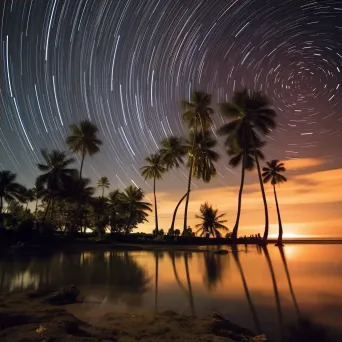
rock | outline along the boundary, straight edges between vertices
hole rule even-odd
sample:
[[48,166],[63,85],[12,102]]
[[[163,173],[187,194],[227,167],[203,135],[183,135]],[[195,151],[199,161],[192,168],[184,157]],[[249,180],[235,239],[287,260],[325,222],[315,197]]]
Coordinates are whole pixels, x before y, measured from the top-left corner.
[[72,285],[69,285],[62,288],[48,296],[45,300],[47,302],[54,305],[63,305],[75,303],[80,292],[79,290],[76,286]]
[[220,254],[225,255],[223,254],[228,254],[228,251],[226,250],[222,250],[224,249],[213,252],[216,254]]

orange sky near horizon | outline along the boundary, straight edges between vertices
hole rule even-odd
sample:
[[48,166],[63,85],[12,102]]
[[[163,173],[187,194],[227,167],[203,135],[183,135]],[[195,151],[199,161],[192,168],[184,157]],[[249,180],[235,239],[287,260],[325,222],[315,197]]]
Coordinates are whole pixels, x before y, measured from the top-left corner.
[[[284,237],[303,237],[307,236],[328,237],[342,237],[342,219],[341,215],[342,203],[342,168],[318,170],[327,162],[322,159],[301,159],[285,160],[288,182],[276,187],[284,231]],[[202,203],[207,202],[219,210],[219,213],[226,213],[227,225],[231,230],[235,222],[237,206],[237,197],[239,189],[239,169],[235,169],[236,175],[236,185],[219,186],[212,188],[192,189],[189,205],[188,223],[192,228],[201,221],[194,217],[199,213],[199,208]],[[242,201],[242,210],[239,231],[239,235],[263,233],[264,227],[264,213],[260,187],[256,177],[256,171],[253,176],[247,172]],[[174,209],[179,199],[185,193],[168,191],[162,192],[157,190],[159,226],[167,232],[170,226]],[[269,209],[270,227],[270,237],[277,236],[278,226],[273,190],[271,184],[266,184],[265,187]],[[136,231],[149,233],[154,229],[154,212],[149,217],[149,222],[139,226]],[[183,229],[184,201],[178,211],[176,222],[176,228]],[[156,185],[162,188],[162,183],[167,181],[167,176]],[[147,196],[149,200],[153,200],[153,192],[148,192]],[[252,183],[247,182],[252,179]]]

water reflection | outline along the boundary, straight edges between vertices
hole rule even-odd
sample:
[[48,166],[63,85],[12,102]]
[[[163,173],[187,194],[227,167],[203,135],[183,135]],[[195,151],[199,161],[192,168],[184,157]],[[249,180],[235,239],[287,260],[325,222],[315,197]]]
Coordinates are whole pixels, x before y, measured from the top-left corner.
[[[12,257],[5,260],[0,260],[0,291],[8,291],[58,287],[71,283],[79,287],[84,295],[106,303],[108,310],[116,307],[122,310],[144,309],[158,311],[171,310],[192,315],[207,315],[215,310],[239,324],[258,332],[264,332],[274,341],[291,341],[296,342],[309,341],[341,341],[342,297],[340,292],[342,261],[342,245],[301,246],[297,245],[283,248],[246,246],[229,246],[227,255],[215,254],[212,249],[201,252],[156,251],[152,252],[94,252],[57,254],[45,259]],[[99,318],[103,312],[95,311]]]

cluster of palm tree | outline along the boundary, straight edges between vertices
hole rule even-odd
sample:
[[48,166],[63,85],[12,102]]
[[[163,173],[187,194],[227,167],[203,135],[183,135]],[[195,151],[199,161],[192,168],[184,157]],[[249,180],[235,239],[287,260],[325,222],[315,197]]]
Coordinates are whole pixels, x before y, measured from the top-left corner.
[[[281,173],[286,171],[284,165],[277,160],[271,160],[261,173],[260,160],[264,160],[262,149],[266,144],[263,138],[271,132],[276,126],[276,114],[267,97],[260,92],[246,89],[235,92],[230,102],[219,103],[220,112],[228,121],[219,128],[217,133],[224,137],[224,145],[229,158],[229,164],[233,167],[241,166],[241,180],[238,198],[238,206],[236,220],[231,236],[233,240],[237,240],[242,202],[242,196],[245,179],[245,171],[251,171],[256,168],[260,185],[265,215],[265,227],[263,237],[264,242],[267,241],[269,229],[269,216],[264,184],[270,181],[274,188],[279,224],[279,231],[278,244],[282,245],[282,226],[276,194],[275,185],[287,181]],[[159,233],[156,191],[156,180],[160,180],[166,172],[180,167],[185,164],[188,169],[187,190],[176,206],[169,232],[171,235],[174,230],[174,224],[178,208],[182,201],[186,199],[185,204],[183,228],[184,235],[188,226],[188,206],[190,197],[192,177],[209,183],[216,174],[215,164],[220,156],[214,151],[217,141],[213,135],[213,123],[212,118],[214,111],[211,105],[211,95],[204,92],[195,91],[192,95],[191,101],[185,101],[181,103],[183,109],[182,118],[187,125],[189,130],[187,138],[172,136],[164,138],[160,143],[161,147],[157,152],[146,158],[147,165],[141,169],[142,175],[145,179],[153,179],[153,184],[156,232]],[[196,217],[202,220],[199,231],[204,235],[221,236],[218,229],[226,229],[216,212],[206,204],[200,207],[201,215]]]
[[[81,177],[86,156],[92,156],[100,151],[101,141],[97,136],[98,128],[87,120],[70,126],[70,135],[65,140],[70,152],[80,156],[80,166],[78,170],[71,165],[76,161],[66,151],[42,151],[43,162],[38,164],[39,174],[34,189],[27,189],[16,182],[16,175],[8,171],[1,171],[0,176],[0,213],[3,213],[3,202],[18,201],[27,205],[35,200],[35,218],[44,224],[47,219],[69,231],[75,232],[89,226],[95,227],[102,232],[109,225],[112,231],[130,232],[139,223],[145,222],[152,205],[144,201],[144,191],[131,185],[122,192],[115,190],[105,195],[105,191],[111,187],[107,177],[101,177],[96,184],[102,190],[102,196],[95,196],[95,188],[91,186],[91,180]],[[276,114],[266,96],[259,92],[245,89],[234,93],[231,102],[219,103],[220,113],[228,120],[216,132],[224,138],[224,145],[229,158],[229,164],[233,167],[241,166],[241,178],[236,219],[231,236],[233,241],[237,239],[242,203],[242,196],[245,179],[245,171],[257,170],[265,213],[265,225],[263,240],[267,242],[269,227],[268,209],[264,184],[269,182],[273,185],[279,223],[279,231],[278,244],[282,245],[282,226],[275,186],[287,180],[282,174],[285,170],[284,164],[275,159],[270,162],[261,171],[260,160],[264,160],[263,148],[266,144],[263,138],[271,132],[276,126],[275,118]],[[169,171],[185,166],[188,170],[186,190],[175,207],[169,232],[170,235],[176,235],[175,222],[179,206],[185,200],[183,235],[188,233],[188,208],[193,178],[209,183],[216,174],[216,164],[220,155],[213,149],[218,145],[213,132],[213,119],[214,111],[211,105],[211,94],[194,91],[190,101],[182,101],[182,118],[188,129],[188,137],[168,136],[161,141],[159,150],[146,158],[147,165],[141,168],[142,177],[153,181],[155,226],[154,234],[159,235],[158,212],[156,190],[156,183]],[[217,237],[221,236],[220,230],[227,230],[221,215],[206,203],[200,207],[201,215],[196,217],[203,221],[198,227],[201,235]]]
[[[98,152],[102,143],[97,137],[97,127],[89,121],[83,121],[78,125],[70,124],[70,135],[65,139],[70,151],[81,156],[80,170],[71,167],[76,160],[68,156],[68,152],[55,150],[51,151],[41,150],[43,161],[36,166],[41,173],[37,178],[34,189],[28,189],[16,182],[16,174],[9,171],[0,171],[0,201],[1,225],[3,229],[3,202],[10,204],[16,201],[26,205],[26,212],[29,203],[35,201],[34,219],[43,231],[49,223],[57,228],[72,232],[82,231],[82,228],[91,228],[103,233],[108,225],[112,232],[129,232],[140,223],[147,220],[148,212],[151,211],[149,203],[143,201],[144,193],[141,189],[134,186],[129,186],[122,192],[115,190],[111,192],[105,197],[105,190],[111,186],[107,177],[101,177],[97,183],[97,187],[102,190],[102,196],[94,196],[96,189],[92,187],[90,179],[82,177],[84,161],[87,155],[91,156]],[[15,207],[10,205],[9,208]]]

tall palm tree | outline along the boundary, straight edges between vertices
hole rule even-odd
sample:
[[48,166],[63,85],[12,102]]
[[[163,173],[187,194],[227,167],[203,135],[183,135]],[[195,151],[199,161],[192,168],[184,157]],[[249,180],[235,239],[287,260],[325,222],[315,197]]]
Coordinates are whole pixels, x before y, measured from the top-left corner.
[[104,197],[104,192],[106,188],[107,190],[110,186],[110,183],[107,177],[104,176],[102,177],[98,180],[97,185],[100,188],[102,188],[102,197]]
[[208,237],[212,236],[218,238],[222,237],[220,230],[227,232],[228,228],[223,224],[228,220],[223,220],[221,218],[226,215],[224,213],[219,215],[218,214],[218,210],[213,209],[211,205],[209,206],[207,202],[200,206],[200,211],[201,215],[196,215],[196,218],[203,220],[201,223],[196,225],[196,228],[200,228],[196,232],[197,235],[200,231],[201,232],[200,236],[206,235]]
[[16,182],[16,177],[18,176],[10,171],[4,170],[0,172],[0,215],[2,216],[3,211],[4,201],[9,202],[7,201],[12,201],[16,199],[20,201],[22,198],[25,191],[25,187]]
[[[254,152],[252,148],[243,148],[237,147],[234,149],[230,146],[227,152],[231,157],[228,164],[234,168],[241,164],[241,178],[239,191],[238,198],[238,207],[236,219],[232,234],[232,239],[234,242],[237,238],[239,224],[241,212],[242,196],[243,189],[244,185],[245,175],[245,170],[252,171],[255,167],[255,163]],[[256,152],[259,158],[263,160],[264,156],[261,150],[257,149]]]
[[71,152],[81,154],[81,164],[79,174],[79,178],[83,177],[82,176],[83,165],[85,156],[87,155],[91,156],[99,152],[102,141],[98,139],[97,134],[98,130],[97,126],[88,120],[84,120],[79,123],[79,125],[73,124],[69,126],[71,133],[66,140],[68,146]]
[[49,153],[47,150],[42,149],[41,151],[45,164],[37,164],[39,170],[44,173],[37,177],[37,186],[45,186],[47,191],[49,192],[48,200],[45,212],[43,218],[43,222],[45,219],[48,211],[50,207],[51,203],[65,183],[69,177],[75,177],[77,171],[68,167],[74,162],[74,158],[68,158],[65,152],[62,152],[55,150]]
[[153,179],[154,204],[155,212],[155,234],[158,235],[158,214],[157,209],[156,186],[156,179],[161,179],[163,174],[167,171],[163,163],[163,161],[160,154],[156,153],[151,155],[144,160],[149,164],[141,168],[141,173],[145,180],[149,179]]
[[182,101],[181,105],[183,110],[182,119],[187,124],[191,134],[190,135],[190,150],[188,150],[189,160],[188,159],[189,174],[188,179],[187,192],[184,215],[184,219],[183,232],[185,232],[187,228],[187,220],[188,206],[190,195],[191,184],[191,180],[193,173],[194,164],[196,160],[193,156],[196,143],[196,137],[198,137],[198,129],[199,129],[203,137],[212,124],[212,119],[211,117],[214,112],[211,107],[211,95],[204,92],[200,92],[194,91],[190,102],[186,101]]
[[132,224],[133,218],[137,218],[136,222],[137,221],[144,221],[148,215],[147,211],[152,212],[151,204],[143,201],[144,193],[141,189],[131,185],[124,189],[124,191],[121,195],[121,201],[128,206],[128,216],[126,224],[126,234],[128,234],[132,228]]
[[39,200],[43,197],[44,193],[44,187],[36,182],[35,186],[33,188],[33,192],[35,203],[35,219],[37,219],[38,204]]
[[265,136],[274,129],[276,125],[275,121],[276,113],[271,107],[270,103],[267,97],[260,92],[244,89],[245,90],[235,92],[230,103],[220,103],[221,114],[231,121],[225,124],[219,129],[218,134],[227,136],[225,143],[226,146],[233,145],[238,145],[241,149],[251,146],[254,151],[254,156],[257,168],[259,181],[261,189],[264,206],[265,216],[265,228],[263,238],[265,244],[267,242],[269,227],[268,211],[266,197],[261,174],[259,159],[256,150],[258,147],[258,141],[261,141],[260,136]]
[[159,153],[161,156],[162,161],[168,171],[173,168],[178,168],[185,163],[184,162],[183,157],[187,154],[187,148],[183,139],[175,136],[170,136],[165,138],[161,142],[161,148],[159,149]]
[[187,141],[188,153],[188,158],[187,165],[191,173],[189,173],[188,181],[187,194],[185,206],[184,224],[183,229],[183,235],[187,228],[187,216],[188,208],[189,196],[191,189],[191,184],[192,176],[203,181],[207,183],[211,181],[211,180],[216,174],[215,162],[219,159],[219,154],[212,149],[217,145],[217,141],[213,138],[209,132],[204,132],[204,135],[202,132],[195,134],[190,131],[190,136]]
[[283,246],[282,240],[283,232],[282,224],[281,219],[280,213],[275,186],[282,183],[287,181],[287,178],[280,173],[287,171],[286,170],[284,163],[280,162],[278,161],[280,160],[272,160],[269,162],[267,162],[267,167],[263,167],[263,175],[262,173],[263,181],[264,183],[268,183],[270,180],[273,187],[277,211],[278,221],[279,227],[279,231],[277,243],[276,245],[279,246]]
[[[174,168],[178,168],[184,164],[184,157],[187,153],[187,146],[185,145],[185,141],[181,138],[174,136],[170,136],[165,138],[161,141],[161,147],[159,151],[163,162],[167,170]],[[174,210],[170,231],[173,233],[174,231],[174,226],[178,208],[187,195],[186,192],[179,201]]]

